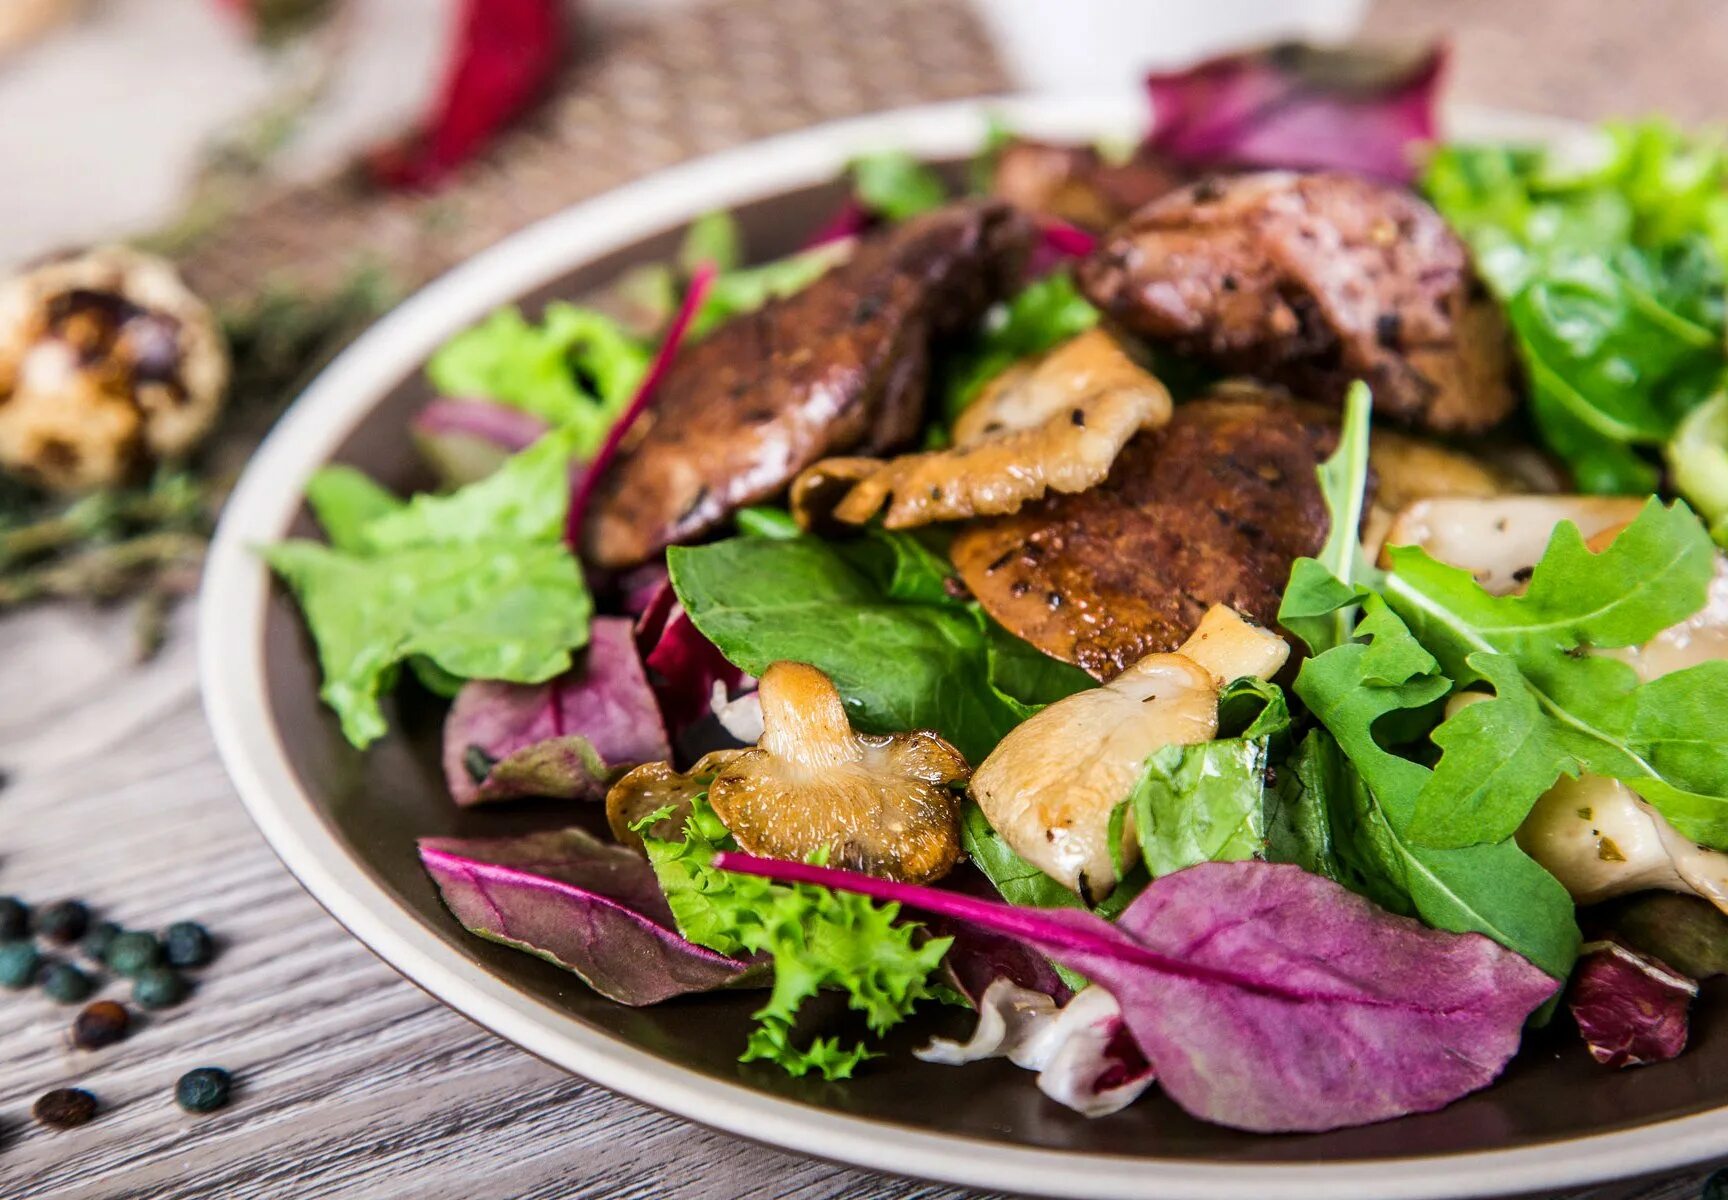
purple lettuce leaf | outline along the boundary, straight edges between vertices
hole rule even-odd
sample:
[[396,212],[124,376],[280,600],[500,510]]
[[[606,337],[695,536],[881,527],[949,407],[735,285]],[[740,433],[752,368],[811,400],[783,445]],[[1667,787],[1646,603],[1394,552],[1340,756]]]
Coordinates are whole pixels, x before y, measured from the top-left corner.
[[421,859],[455,918],[473,934],[540,956],[575,974],[602,996],[632,1007],[653,1004],[676,996],[756,982],[762,968],[691,944],[677,933],[671,912],[647,860],[625,847],[604,843],[579,828],[516,837],[491,839],[424,838],[418,842]]
[[592,621],[588,648],[575,670],[542,685],[520,685],[489,681],[470,681],[458,693],[444,726],[443,767],[452,796],[459,806],[529,796],[565,799],[601,799],[613,777],[639,764],[670,758],[670,749],[659,708],[636,649],[632,623],[626,618],[598,617]]
[[1371,58],[1358,51],[1334,51],[1296,45],[1218,57],[1181,72],[1149,75],[1147,83],[1155,118],[1146,149],[1182,165],[1197,168],[1268,167],[1344,170],[1408,183],[1415,177],[1415,147],[1438,139],[1437,101],[1447,59],[1445,47],[1433,46],[1418,58],[1397,62]]
[[411,421],[411,433],[420,452],[447,486],[464,486],[492,474],[509,456],[526,448],[551,429],[547,422],[531,413],[490,401],[440,398],[427,403]]
[[1553,978],[1485,937],[1441,932],[1387,913],[1338,885],[1293,866],[1252,861],[1204,864],[1156,879],[1114,924],[1080,910],[1036,910],[815,866],[724,852],[714,865],[770,878],[851,890],[1016,937],[1114,994],[1124,1019],[1171,1098],[1196,1117],[1255,1132],[1320,1131],[1437,1109],[1492,1082],[1517,1049],[1525,1019],[1557,989]]
[[636,633],[639,649],[645,654],[657,639],[675,594],[671,590],[668,571],[663,561],[651,561],[626,572],[616,578],[614,585],[624,612],[637,620]]
[[1699,990],[1696,983],[1659,960],[1636,952],[1612,940],[1588,943],[1582,948],[1568,995],[1568,1004],[1591,1054],[1601,1064],[1624,1068],[1673,1059],[1684,1050],[1688,1036],[1690,1003]]
[[1030,948],[1021,940],[983,929],[971,924],[938,916],[923,922],[932,935],[953,937],[953,941],[942,963],[952,985],[977,1008],[986,991],[997,981],[1004,980],[1018,987],[1046,995],[1057,1005],[1064,1004],[1073,993],[1045,956]]

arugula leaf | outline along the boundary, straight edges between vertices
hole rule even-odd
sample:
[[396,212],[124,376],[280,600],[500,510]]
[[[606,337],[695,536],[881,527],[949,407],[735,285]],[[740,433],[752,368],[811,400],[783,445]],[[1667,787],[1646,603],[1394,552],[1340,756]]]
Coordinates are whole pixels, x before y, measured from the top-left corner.
[[1710,525],[1712,537],[1720,545],[1728,545],[1728,389],[1717,393],[1683,420],[1665,447],[1664,453],[1674,487]]
[[567,472],[577,432],[567,428],[548,435],[485,479],[444,496],[419,496],[404,504],[354,472],[339,468],[324,472],[310,485],[313,502],[336,545],[291,539],[263,552],[266,560],[296,594],[317,647],[323,678],[321,697],[337,712],[348,740],[362,748],[387,732],[379,700],[405,659],[428,686],[443,692],[456,678],[538,683],[570,669],[573,651],[586,644],[592,604],[579,565],[561,541]]
[[705,263],[712,264],[717,271],[724,273],[738,268],[743,263],[743,236],[736,217],[726,210],[715,210],[698,217],[687,227],[676,257],[677,268],[687,277]]
[[947,201],[948,190],[940,175],[908,153],[898,150],[889,150],[861,156],[849,165],[854,193],[861,204],[871,213],[892,222],[898,222],[939,207]]
[[948,365],[940,391],[945,418],[949,424],[971,404],[989,381],[1019,360],[1042,353],[1094,326],[1099,319],[1099,311],[1081,295],[1069,271],[1057,271],[1029,284],[989,319],[985,329],[968,348],[956,353]]
[[1454,682],[1487,682],[1495,697],[1459,711],[1431,735],[1444,752],[1416,807],[1410,835],[1429,845],[1452,847],[1500,840],[1514,832],[1536,800],[1563,774],[1576,776],[1581,770],[1622,779],[1658,808],[1685,836],[1706,844],[1728,845],[1728,751],[1714,728],[1728,699],[1728,664],[1705,663],[1641,686],[1632,667],[1594,651],[1640,644],[1703,607],[1716,553],[1708,534],[1682,503],[1667,508],[1653,498],[1637,519],[1601,553],[1590,553],[1575,525],[1560,525],[1523,595],[1491,596],[1466,572],[1438,563],[1417,548],[1394,548],[1384,595]]
[[914,539],[901,534],[881,534],[851,543],[831,543],[808,536],[777,540],[747,537],[667,551],[672,584],[692,623],[735,665],[757,676],[776,660],[809,662],[833,678],[856,725],[875,733],[934,728],[976,764],[1037,705],[1091,684],[1089,677],[1054,666],[1033,668],[1028,656],[1039,653],[992,629],[979,610],[947,595],[945,563]]
[[[1295,691],[1340,746],[1356,781],[1333,779],[1334,794],[1318,799],[1330,808],[1333,851],[1358,879],[1339,879],[1386,906],[1418,913],[1427,924],[1454,932],[1481,932],[1520,954],[1558,978],[1565,978],[1580,940],[1569,895],[1551,875],[1523,853],[1511,839],[1450,850],[1418,845],[1408,833],[1418,800],[1431,775],[1428,768],[1381,745],[1375,726],[1390,715],[1424,709],[1446,695],[1452,686],[1434,659],[1378,595],[1367,596],[1354,640],[1306,660],[1297,676]],[[1338,844],[1348,834],[1348,848]]]
[[1684,415],[1714,391],[1724,373],[1724,255],[1728,248],[1728,149],[1720,135],[1687,135],[1662,122],[1605,126],[1596,157],[1498,146],[1444,146],[1431,160],[1423,185],[1439,210],[1470,244],[1482,274],[1505,305],[1531,384],[1531,408],[1545,440],[1570,466],[1587,491],[1639,493],[1653,489],[1657,473],[1636,448],[1664,442]]
[[[845,243],[829,243],[756,266],[724,270],[716,277],[691,324],[691,337],[701,337],[736,316],[759,309],[769,301],[798,292],[824,274],[845,256]],[[670,301],[667,306],[668,315],[674,306]]]
[[711,864],[716,852],[736,847],[704,798],[696,799],[682,841],[644,837],[644,846],[684,938],[727,955],[768,954],[774,962],[775,982],[767,1004],[753,1015],[758,1022],[739,1061],[770,1060],[797,1077],[815,1071],[830,1081],[850,1077],[860,1062],[875,1055],[863,1042],[843,1047],[837,1037],[817,1038],[802,1047],[792,1042],[796,1020],[803,1003],[825,988],[843,991],[851,1008],[864,1014],[869,1029],[878,1036],[905,1020],[918,1001],[935,996],[934,976],[953,939],[922,937],[919,925],[898,922],[900,906],[811,886],[773,884],[761,878],[716,870]]
[[555,301],[546,307],[540,325],[530,324],[515,307],[501,308],[481,324],[448,340],[426,365],[429,379],[445,395],[492,400],[537,415],[552,425],[575,429],[579,453],[589,454],[600,445],[612,423],[631,398],[647,369],[650,351],[603,313]]
[[1364,560],[1358,533],[1364,508],[1369,463],[1371,395],[1365,384],[1357,380],[1347,392],[1337,450],[1317,470],[1321,493],[1330,514],[1329,533],[1317,557],[1296,560],[1278,612],[1279,624],[1302,640],[1314,654],[1347,642],[1355,620],[1355,603],[1364,588],[1376,585],[1380,574]]
[[1017,906],[1041,908],[1086,907],[1080,897],[1017,854],[991,825],[980,807],[974,802],[968,801],[962,817],[962,843],[967,856],[988,879],[1004,900]]

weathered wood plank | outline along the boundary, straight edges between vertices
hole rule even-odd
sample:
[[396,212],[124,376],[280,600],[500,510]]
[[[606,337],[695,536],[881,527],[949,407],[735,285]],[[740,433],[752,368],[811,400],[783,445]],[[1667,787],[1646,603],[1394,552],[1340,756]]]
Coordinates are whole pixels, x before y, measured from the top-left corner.
[[[76,893],[130,927],[158,927],[183,916],[207,921],[225,940],[223,955],[186,1006],[148,1018],[127,1043],[92,1055],[69,1049],[62,1036],[71,1014],[37,993],[0,996],[0,1200],[318,1200],[322,1198],[413,1197],[417,1200],[550,1200],[578,1195],[600,1200],[833,1198],[851,1200],[954,1200],[969,1193],[819,1163],[689,1125],[543,1065],[439,1006],[371,956],[297,887],[249,824],[214,754],[197,702],[188,611],[163,657],[142,669],[128,665],[129,631],[123,615],[47,609],[0,623],[0,766],[11,778],[0,794],[0,891],[43,900]],[[194,1119],[175,1109],[170,1092],[180,1072],[205,1064],[237,1072],[237,1102],[224,1113]],[[51,1134],[28,1121],[29,1105],[42,1090],[61,1085],[87,1085],[105,1105],[99,1120],[80,1130]],[[1592,1190],[1576,1200],[1691,1200],[1700,1186],[1695,1172],[1657,1183]]]

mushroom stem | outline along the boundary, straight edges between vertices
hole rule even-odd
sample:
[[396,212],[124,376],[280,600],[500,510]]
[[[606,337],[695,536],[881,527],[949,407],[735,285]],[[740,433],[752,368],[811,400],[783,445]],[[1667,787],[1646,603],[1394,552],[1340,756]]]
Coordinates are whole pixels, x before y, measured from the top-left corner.
[[761,676],[758,693],[763,713],[764,733],[759,745],[775,758],[814,768],[831,767],[858,761],[864,754],[854,735],[839,691],[824,673],[809,664],[785,661],[772,664]]

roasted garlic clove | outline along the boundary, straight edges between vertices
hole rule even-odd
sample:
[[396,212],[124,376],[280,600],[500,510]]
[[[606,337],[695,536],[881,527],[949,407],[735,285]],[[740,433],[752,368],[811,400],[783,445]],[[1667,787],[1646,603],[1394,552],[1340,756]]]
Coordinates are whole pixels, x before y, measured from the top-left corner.
[[769,667],[758,684],[764,731],[758,747],[736,753],[709,786],[708,800],[742,849],[755,854],[797,861],[827,849],[830,864],[900,881],[924,883],[941,878],[960,860],[960,799],[949,787],[968,778],[968,765],[956,749],[928,730],[875,736],[853,730],[837,689],[824,673],[804,663],[780,662]]
[[126,483],[158,461],[186,455],[207,435],[219,414],[230,371],[225,342],[208,307],[188,290],[168,262],[124,248],[110,247],[47,263],[0,284],[0,468],[55,490],[75,491]]

